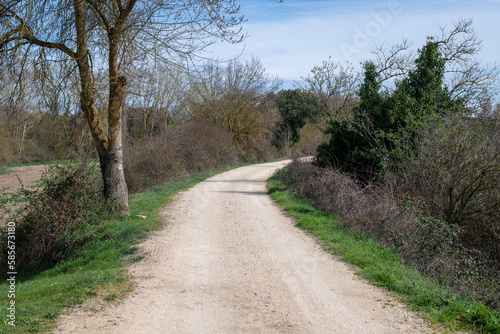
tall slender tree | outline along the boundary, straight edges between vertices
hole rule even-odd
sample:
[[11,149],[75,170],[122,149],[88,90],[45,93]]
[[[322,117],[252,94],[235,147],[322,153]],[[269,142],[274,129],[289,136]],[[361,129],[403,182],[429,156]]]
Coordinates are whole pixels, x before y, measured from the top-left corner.
[[[122,213],[129,213],[127,186],[125,180],[122,161],[122,102],[127,81],[127,67],[139,61],[164,62],[175,64],[191,61],[201,56],[206,47],[220,40],[236,43],[242,41],[241,28],[243,17],[238,15],[239,9],[237,0],[34,0],[0,0],[0,51],[2,59],[13,59],[21,55],[28,56],[39,61],[60,61],[71,62],[78,71],[80,84],[80,107],[86,118],[99,157],[106,197],[119,203]],[[107,116],[100,115],[96,102],[99,96],[95,75],[98,70],[107,73],[109,81],[109,94],[107,100]]]

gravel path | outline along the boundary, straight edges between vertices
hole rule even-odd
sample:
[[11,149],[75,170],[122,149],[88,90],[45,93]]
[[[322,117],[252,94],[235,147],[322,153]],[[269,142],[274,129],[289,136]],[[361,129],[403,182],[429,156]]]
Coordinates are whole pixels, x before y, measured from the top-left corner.
[[135,279],[135,290],[121,301],[112,303],[102,311],[93,312],[84,306],[61,318],[55,333],[231,333],[399,333],[417,333],[432,332],[423,322],[386,293],[358,278],[347,265],[323,251],[314,240],[295,227],[293,221],[282,212],[266,193],[266,180],[276,170],[283,166],[283,161],[239,168],[216,176],[179,195],[176,200],[162,211],[161,216],[167,228],[156,233],[141,246],[146,258],[130,267]]

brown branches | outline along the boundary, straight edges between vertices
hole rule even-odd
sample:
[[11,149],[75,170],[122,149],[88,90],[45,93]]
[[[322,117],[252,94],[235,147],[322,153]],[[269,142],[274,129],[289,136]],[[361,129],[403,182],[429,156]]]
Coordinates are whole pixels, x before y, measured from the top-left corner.
[[[466,112],[479,113],[488,104],[492,96],[496,93],[499,69],[495,66],[491,67],[485,66],[476,58],[482,47],[482,42],[472,29],[472,20],[460,19],[449,32],[446,27],[442,27],[439,36],[429,37],[438,44],[439,49],[446,63],[445,70],[445,78],[447,79],[448,95],[454,99],[460,101]],[[389,90],[394,81],[407,75],[414,67],[415,53],[410,49],[411,43],[406,40],[394,45],[381,44],[371,51],[375,56],[374,62],[380,75],[382,86]]]
[[[405,39],[399,43],[392,45],[382,44],[376,47],[372,51],[375,57],[373,62],[377,69],[377,71],[380,75],[380,80],[382,84],[387,81],[396,78],[404,77],[413,67],[414,53],[411,49],[412,43]],[[383,86],[388,90],[389,86]]]

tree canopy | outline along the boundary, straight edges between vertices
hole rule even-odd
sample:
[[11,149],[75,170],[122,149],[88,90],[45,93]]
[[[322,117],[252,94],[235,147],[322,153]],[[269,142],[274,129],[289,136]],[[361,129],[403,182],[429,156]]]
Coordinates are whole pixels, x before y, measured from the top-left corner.
[[279,113],[281,117],[281,121],[275,131],[277,142],[284,143],[291,146],[299,141],[302,127],[311,120],[317,111],[318,105],[318,99],[314,94],[296,89],[295,90],[289,89],[280,91],[277,95],[276,98]]
[[271,80],[260,62],[257,58],[244,62],[233,60],[224,67],[217,63],[211,62],[207,63],[200,72],[198,77],[192,81],[190,97],[187,104],[188,112],[193,121],[206,121],[221,127],[230,133],[240,153],[244,155],[248,149],[252,146],[251,142],[261,136],[261,132],[273,122],[273,114],[266,108],[259,108],[269,93],[276,89],[281,84],[280,80]]

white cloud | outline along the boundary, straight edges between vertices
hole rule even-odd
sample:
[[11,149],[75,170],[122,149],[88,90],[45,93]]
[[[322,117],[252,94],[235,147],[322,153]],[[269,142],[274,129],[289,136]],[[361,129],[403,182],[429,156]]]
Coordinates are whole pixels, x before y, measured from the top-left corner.
[[[307,75],[315,64],[319,64],[330,56],[339,61],[348,61],[357,64],[370,58],[370,49],[373,45],[385,42],[390,44],[398,42],[404,37],[415,42],[415,48],[420,47],[425,41],[426,36],[437,34],[440,26],[446,25],[450,26],[461,18],[474,18],[474,30],[484,42],[482,59],[491,63],[500,56],[500,44],[498,39],[500,6],[498,1],[425,1],[395,0],[366,2],[285,0],[282,4],[265,1],[246,0],[242,4],[242,14],[247,14],[248,22],[243,26],[250,36],[245,42],[246,46],[242,57],[246,59],[256,56],[260,58],[268,73],[290,80],[297,80]],[[242,46],[223,46],[219,45],[214,48],[214,52],[222,57],[234,57],[241,52]]]

